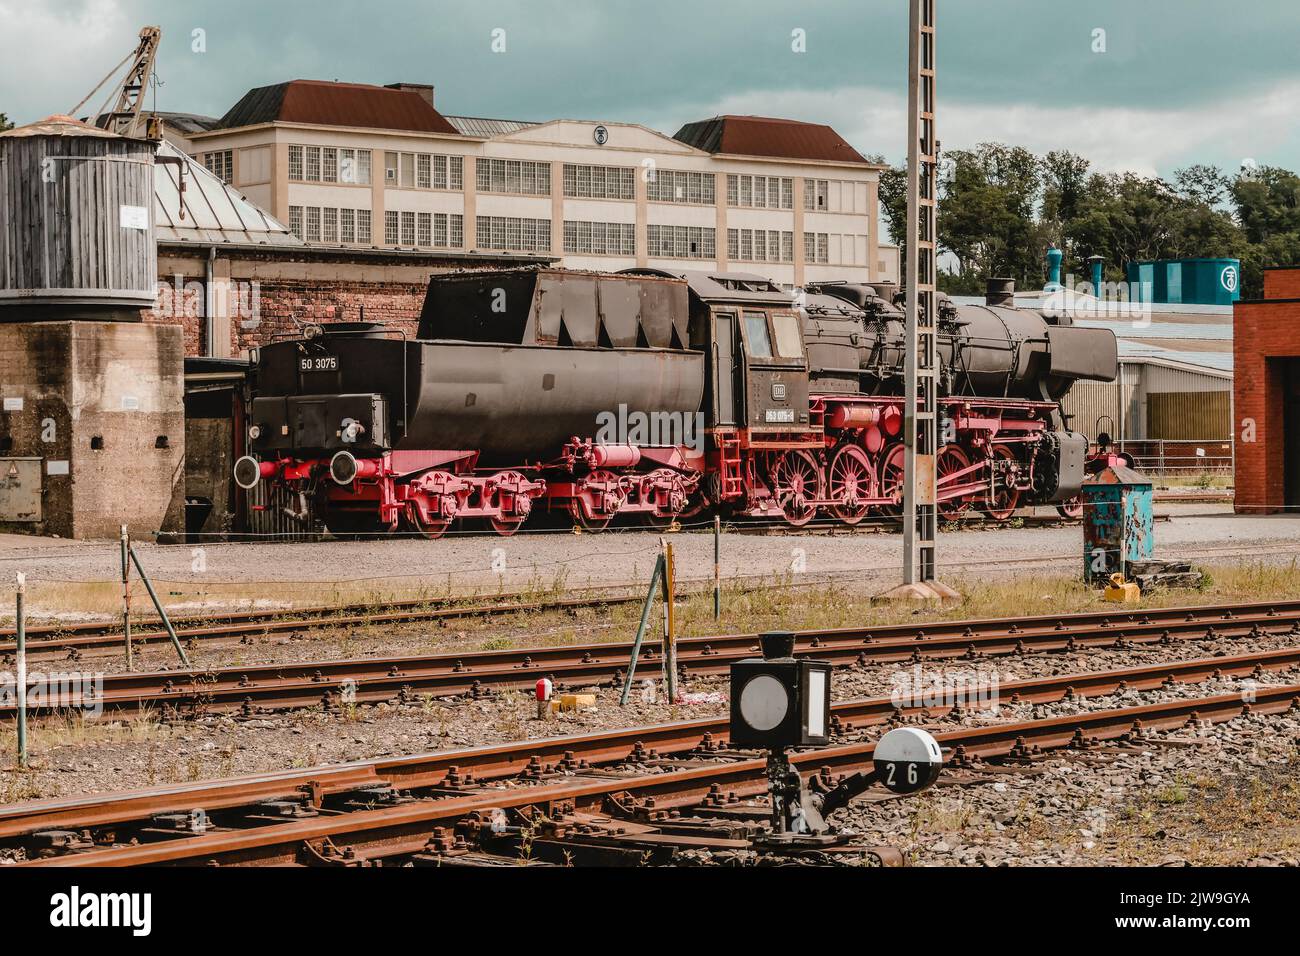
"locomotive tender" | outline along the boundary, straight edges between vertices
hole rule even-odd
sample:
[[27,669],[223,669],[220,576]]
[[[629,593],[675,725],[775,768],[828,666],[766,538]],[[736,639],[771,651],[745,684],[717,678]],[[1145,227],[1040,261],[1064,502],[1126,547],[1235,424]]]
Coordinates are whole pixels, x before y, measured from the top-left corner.
[[[436,538],[462,519],[483,518],[500,534],[513,534],[536,509],[561,512],[593,531],[630,516],[658,526],[714,508],[733,516],[774,517],[799,527],[822,515],[853,526],[873,514],[898,514],[903,466],[903,316],[893,287],[823,283],[790,293],[759,276],[636,269],[612,274],[531,268],[433,276],[414,340],[381,325],[341,323],[307,327],[302,337],[263,345],[253,357],[247,455],[236,463],[235,480],[245,490],[270,481],[302,519],[320,518],[332,532],[343,535],[405,528]],[[1004,521],[1022,504],[1065,503],[1079,492],[1089,441],[1067,427],[1058,402],[1076,379],[1115,380],[1118,353],[1113,333],[1015,307],[1005,292],[987,305],[958,307],[940,297],[942,447],[936,461],[939,513],[948,519],[974,508]]]

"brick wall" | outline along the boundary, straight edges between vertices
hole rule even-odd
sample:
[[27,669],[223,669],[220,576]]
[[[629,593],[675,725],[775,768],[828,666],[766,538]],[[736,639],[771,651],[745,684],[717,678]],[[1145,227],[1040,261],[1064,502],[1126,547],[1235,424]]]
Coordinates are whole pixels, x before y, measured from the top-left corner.
[[[426,290],[425,283],[310,280],[257,280],[256,291],[247,280],[234,279],[228,285],[230,354],[240,356],[249,348],[271,342],[275,336],[295,333],[302,323],[353,322],[362,320],[380,322],[403,330],[414,337]],[[203,308],[202,277],[187,276],[178,288],[176,281],[167,278],[159,296],[159,304],[145,319],[151,323],[182,325],[186,355],[203,355],[206,347]]]
[[[1300,268],[1265,272],[1265,300],[1237,303],[1234,309],[1234,398],[1236,443],[1235,458],[1235,510],[1239,513],[1268,513],[1280,511],[1285,505],[1285,448],[1284,419],[1285,359],[1300,357]],[[1253,422],[1253,441],[1248,429]]]
[[1300,266],[1291,268],[1272,268],[1264,270],[1264,299],[1300,298]]

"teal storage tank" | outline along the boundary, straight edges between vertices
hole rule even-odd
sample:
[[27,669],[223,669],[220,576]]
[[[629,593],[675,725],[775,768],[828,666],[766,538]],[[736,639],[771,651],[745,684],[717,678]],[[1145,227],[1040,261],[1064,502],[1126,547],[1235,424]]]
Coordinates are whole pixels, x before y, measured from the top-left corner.
[[1127,263],[1126,272],[1132,300],[1158,304],[1230,305],[1240,298],[1240,261],[1232,258],[1191,258],[1187,259],[1134,262]]

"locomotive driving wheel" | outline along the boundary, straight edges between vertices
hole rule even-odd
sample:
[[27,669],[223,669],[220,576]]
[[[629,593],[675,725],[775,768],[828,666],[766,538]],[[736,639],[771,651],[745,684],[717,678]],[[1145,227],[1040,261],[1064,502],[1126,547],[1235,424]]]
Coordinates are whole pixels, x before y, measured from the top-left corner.
[[515,534],[527,519],[531,511],[531,499],[524,495],[517,494],[516,490],[527,482],[526,478],[519,472],[506,472],[497,476],[499,483],[492,496],[498,512],[489,518],[489,524],[499,536],[507,537]]
[[809,503],[822,497],[822,474],[817,462],[807,451],[793,450],[782,454],[771,471],[775,493],[787,521],[792,527],[804,527],[816,516],[817,505]]
[[862,449],[854,445],[846,445],[835,455],[829,470],[829,498],[841,503],[833,506],[832,511],[845,524],[853,526],[861,522],[868,512],[869,506],[858,502],[877,496],[877,475],[871,460]]
[[[942,484],[946,478],[966,469],[971,465],[969,457],[956,445],[949,444],[943,447],[936,457],[936,482],[938,494],[943,492]],[[965,495],[938,501],[937,509],[939,517],[948,521],[956,520],[965,512],[970,503],[970,498]],[[963,484],[968,480],[964,477],[956,480],[953,484]]]
[[993,445],[989,454],[990,479],[990,493],[986,496],[983,509],[992,520],[999,522],[1005,522],[1014,514],[1019,502],[1020,491],[1017,485],[1020,468],[1020,464],[1013,451],[1005,445]]
[[906,452],[903,444],[897,442],[885,455],[882,460],[879,475],[881,497],[896,498],[897,504],[882,506],[880,510],[885,514],[894,518],[901,518],[904,474]]

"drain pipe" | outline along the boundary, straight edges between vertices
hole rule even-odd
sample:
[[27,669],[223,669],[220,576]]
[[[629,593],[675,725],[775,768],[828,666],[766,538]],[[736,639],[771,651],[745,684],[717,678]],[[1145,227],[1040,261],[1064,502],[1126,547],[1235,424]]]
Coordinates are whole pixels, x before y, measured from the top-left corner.
[[214,309],[215,297],[213,288],[214,272],[214,265],[217,253],[215,245],[209,247],[205,268],[205,352],[208,357],[215,357],[214,339],[215,329]]

